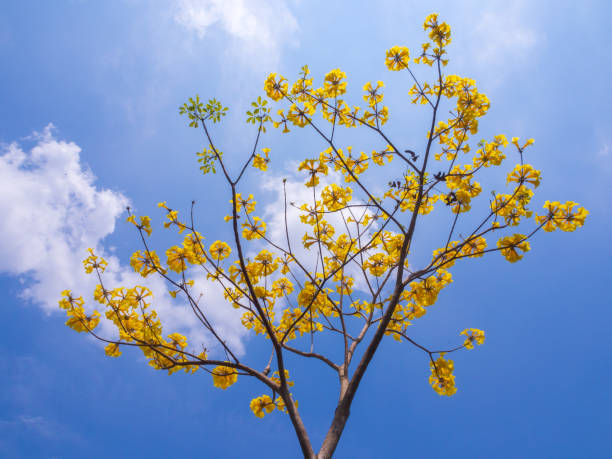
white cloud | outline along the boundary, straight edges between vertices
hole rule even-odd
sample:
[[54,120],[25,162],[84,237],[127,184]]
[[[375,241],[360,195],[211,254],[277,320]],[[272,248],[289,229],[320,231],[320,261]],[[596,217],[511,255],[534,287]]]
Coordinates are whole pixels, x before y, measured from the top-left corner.
[[[94,178],[91,172],[82,168],[79,162],[80,148],[75,144],[55,140],[52,134],[52,125],[48,125],[41,134],[35,134],[38,143],[27,153],[15,143],[8,145],[0,158],[0,175],[4,178],[0,184],[0,209],[4,217],[0,222],[0,270],[13,274],[32,273],[35,283],[26,292],[26,296],[37,299],[46,310],[54,307],[58,291],[50,298],[44,295],[54,283],[72,282],[73,278],[66,266],[80,249],[95,246],[107,235],[114,230],[116,218],[122,213],[128,201],[123,195],[107,190],[98,190],[92,185]],[[76,255],[81,257],[84,251]]]
[[612,150],[610,143],[606,142],[601,147],[597,153],[597,156],[601,158],[609,158]]
[[41,416],[33,416],[22,414],[12,419],[0,419],[0,426],[5,436],[24,435],[24,432],[29,438],[33,435],[42,437],[49,442],[49,440],[70,442],[71,444],[83,442],[83,438],[78,435],[67,426],[56,421],[45,418]]
[[[76,144],[57,140],[52,133],[53,125],[48,125],[43,132],[30,137],[37,144],[29,151],[24,151],[16,142],[4,147],[0,159],[0,211],[4,217],[0,220],[0,272],[22,277],[24,283],[23,298],[38,305],[47,313],[57,311],[61,290],[68,289],[90,301],[97,280],[94,275],[85,275],[82,264],[87,248],[94,248],[97,254],[106,258],[109,264],[104,276],[106,287],[147,285],[155,294],[154,307],[161,317],[167,333],[179,331],[187,334],[196,348],[201,344],[214,348],[214,343],[203,333],[203,329],[187,305],[172,299],[163,279],[153,276],[144,279],[104,249],[104,238],[114,231],[116,222],[129,202],[126,197],[114,191],[96,188],[94,175],[80,164],[80,149]],[[208,312],[213,323],[222,330],[224,335],[240,354],[244,351],[241,338],[245,333],[234,310],[224,300],[220,291],[202,280],[198,285],[203,294],[202,307]],[[105,333],[112,332],[110,323],[102,326]]]
[[[530,17],[529,10],[534,6],[522,1],[515,2],[497,2],[490,4],[478,14],[479,18],[471,28],[472,49],[471,56],[476,56],[477,61],[482,65],[490,66],[497,71],[507,63],[515,66],[517,60],[525,59],[534,48],[543,38],[530,24]],[[473,24],[473,15],[470,20]],[[478,7],[483,7],[479,2]]]
[[211,28],[218,26],[232,39],[233,51],[244,59],[249,59],[260,62],[264,59],[269,66],[278,62],[282,48],[285,44],[296,45],[297,41],[298,23],[288,6],[286,1],[262,0],[176,0],[175,7],[175,20],[180,24],[193,31],[202,39],[209,33]]

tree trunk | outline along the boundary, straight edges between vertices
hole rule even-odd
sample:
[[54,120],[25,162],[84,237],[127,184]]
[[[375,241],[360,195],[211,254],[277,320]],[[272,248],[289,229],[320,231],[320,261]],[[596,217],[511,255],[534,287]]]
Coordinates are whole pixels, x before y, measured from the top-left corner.
[[327,459],[331,458],[336,448],[350,414],[350,403],[344,398],[338,405],[335,411],[334,418],[318,454],[316,459]]

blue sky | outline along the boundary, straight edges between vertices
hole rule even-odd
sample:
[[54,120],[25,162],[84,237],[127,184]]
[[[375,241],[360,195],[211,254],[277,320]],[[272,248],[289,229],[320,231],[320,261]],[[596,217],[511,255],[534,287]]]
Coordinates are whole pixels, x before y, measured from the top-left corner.
[[[80,273],[85,248],[94,246],[111,257],[112,282],[138,282],[127,268],[131,251],[141,247],[122,210],[127,202],[139,213],[154,217],[158,252],[177,240],[163,229],[157,202],[164,200],[183,212],[195,198],[201,227],[209,241],[228,236],[223,220],[230,194],[218,177],[200,175],[194,153],[205,145],[201,132],[188,128],[177,107],[193,94],[220,99],[231,111],[214,133],[227,155],[245,156],[255,133],[243,122],[248,103],[262,93],[263,80],[273,70],[294,79],[303,64],[308,64],[318,82],[328,70],[339,67],[348,74],[349,90],[357,104],[364,81],[383,79],[391,111],[390,134],[408,148],[422,141],[427,111],[407,104],[408,81],[384,68],[384,50],[400,44],[416,51],[424,40],[422,22],[434,10],[452,27],[449,72],[474,78],[491,100],[491,110],[481,122],[480,139],[499,134],[537,139],[529,160],[544,173],[533,208],[547,200],[576,200],[590,211],[586,226],[575,233],[539,234],[523,261],[510,265],[497,255],[453,269],[454,281],[428,315],[414,327],[414,336],[433,346],[455,345],[458,331],[471,326],[488,332],[484,347],[454,355],[458,392],[453,398],[439,397],[429,386],[427,357],[405,343],[384,342],[360,388],[336,456],[340,458],[407,457],[603,457],[608,449],[611,363],[609,279],[612,160],[612,97],[607,89],[612,60],[608,25],[611,9],[607,1],[561,2],[433,2],[211,1],[60,1],[4,2],[0,8],[0,52],[5,66],[0,75],[0,211],[0,280],[2,304],[0,311],[0,454],[4,457],[247,457],[299,457],[298,445],[288,419],[277,412],[257,420],[247,406],[263,389],[246,380],[225,391],[214,388],[208,375],[169,375],[151,370],[137,353],[126,352],[118,359],[107,358],[99,344],[66,328],[56,305],[64,287],[89,295],[93,281]],[[336,379],[325,369],[296,362],[292,368],[300,410],[315,445],[320,444],[331,419],[336,397]],[[298,132],[285,136],[274,130],[263,141],[273,150],[267,188],[254,173],[245,185],[271,213],[278,199],[274,186],[283,177],[295,179],[295,161],[320,151],[323,145],[309,133]],[[246,357],[267,353],[261,340],[247,336],[236,324],[236,315],[212,292],[210,298],[214,319]],[[170,325],[203,340],[194,323],[157,283],[158,299]],[[368,142],[358,133],[346,132],[347,142]],[[419,234],[427,247],[430,231]]]

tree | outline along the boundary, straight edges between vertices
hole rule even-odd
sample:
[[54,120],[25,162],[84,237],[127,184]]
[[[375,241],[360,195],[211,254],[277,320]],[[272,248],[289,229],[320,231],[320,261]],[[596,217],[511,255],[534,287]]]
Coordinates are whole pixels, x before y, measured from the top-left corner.
[[[290,88],[287,79],[273,73],[265,80],[264,91],[270,100],[290,105],[273,115],[270,101],[259,96],[247,113],[247,121],[257,129],[253,148],[236,171],[212,139],[211,125],[220,121],[228,109],[214,99],[204,103],[196,96],[180,107],[194,128],[202,129],[209,147],[197,154],[203,174],[221,173],[231,192],[231,212],[224,218],[232,228],[231,241],[216,241],[207,246],[194,224],[194,202],[189,217],[183,220],[165,202],[158,205],[166,211],[166,228],[175,227],[185,239],[167,250],[164,264],[148,242],[152,230],[149,216],[135,217],[128,208],[129,220],[137,229],[144,247],[132,255],[131,266],[144,277],[158,274],[171,286],[171,296],[183,296],[223,357],[216,357],[189,345],[185,336],[177,332],[164,335],[160,318],[152,307],[152,293],[146,286],[107,288],[102,277],[107,263],[91,250],[83,266],[100,279],[93,298],[105,307],[105,316],[118,329],[115,338],[98,333],[100,311],[86,312],[83,299],[65,290],[59,306],[68,314],[67,326],[106,342],[106,354],[117,358],[125,348],[138,347],[154,369],[192,373],[201,370],[210,373],[215,386],[225,390],[247,375],[259,381],[270,392],[254,398],[249,405],[255,416],[262,417],[275,410],[288,414],[305,457],[330,458],[337,447],[363,376],[385,337],[409,343],[427,354],[430,362],[430,383],[437,394],[451,396],[456,392],[452,361],[446,355],[484,343],[484,331],[472,328],[461,331],[464,336],[453,349],[432,350],[410,338],[409,327],[436,303],[439,292],[453,281],[449,270],[458,261],[499,251],[510,263],[518,262],[530,248],[529,240],[539,231],[572,231],[583,225],[588,212],[573,202],[544,202],[544,212],[535,215],[528,207],[542,175],[523,160],[534,139],[522,142],[500,135],[478,142],[475,155],[465,165],[458,162],[470,152],[470,140],[478,131],[479,119],[489,111],[489,101],[470,79],[444,73],[451,28],[432,13],[423,23],[429,38],[413,63],[432,67],[435,77],[431,83],[419,81],[413,71],[408,48],[395,46],[386,51],[385,64],[390,71],[405,71],[414,83],[409,91],[413,104],[426,106],[431,115],[424,148],[403,149],[382,130],[389,118],[389,110],[383,103],[382,82],[364,84],[365,109],[349,106],[342,97],[347,91],[346,74],[337,68],[326,74],[321,88],[315,88],[307,65]],[[270,149],[260,149],[260,141],[270,124],[287,134],[290,126],[312,129],[328,147],[317,156],[300,162],[312,201],[298,205],[288,204],[285,190],[283,241],[270,238],[265,221],[255,215],[256,200],[239,189],[250,166],[265,174],[270,160]],[[299,358],[316,360],[333,370],[339,381],[338,401],[331,424],[319,452],[315,453],[293,395],[288,363]],[[188,276],[198,266],[209,280],[221,286],[228,304],[242,311],[242,325],[255,334],[263,336],[270,345],[270,359],[253,364],[237,354],[216,329]],[[418,223],[435,210],[450,213],[450,227],[441,232],[441,240],[428,262],[416,267],[409,259]],[[489,201],[475,199],[484,191],[475,178],[478,172],[501,165],[512,142],[518,162],[506,175],[507,194],[493,191]],[[340,148],[335,138],[340,127],[370,131],[382,145],[370,153],[353,154],[351,147]],[[288,205],[299,208],[301,222],[309,227],[299,247],[292,243],[287,214]],[[386,172],[389,181],[383,193],[377,193],[372,184],[372,168]],[[319,345],[321,333],[338,337],[339,349]],[[449,120],[438,120],[448,104],[451,108]],[[524,234],[514,232],[520,224],[529,226]]]

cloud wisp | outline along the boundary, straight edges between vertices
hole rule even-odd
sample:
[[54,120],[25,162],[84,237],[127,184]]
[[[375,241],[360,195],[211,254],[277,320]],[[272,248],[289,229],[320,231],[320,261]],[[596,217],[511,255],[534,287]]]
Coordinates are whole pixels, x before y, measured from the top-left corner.
[[199,39],[204,39],[213,27],[218,27],[229,37],[230,49],[232,54],[244,60],[260,63],[264,61],[267,65],[276,65],[279,61],[283,47],[287,45],[296,45],[299,26],[296,18],[291,11],[286,1],[258,0],[176,0],[174,20],[189,30],[195,32]]
[[494,83],[499,84],[503,79],[505,73],[509,66],[515,67],[517,63],[526,61],[535,50],[537,46],[546,39],[535,27],[532,13],[535,6],[526,2],[518,1],[516,2],[493,2],[482,7],[479,3],[477,9],[482,8],[476,17],[471,15],[466,20],[470,23],[466,54],[466,56],[474,56],[477,64],[485,74],[489,75]]

